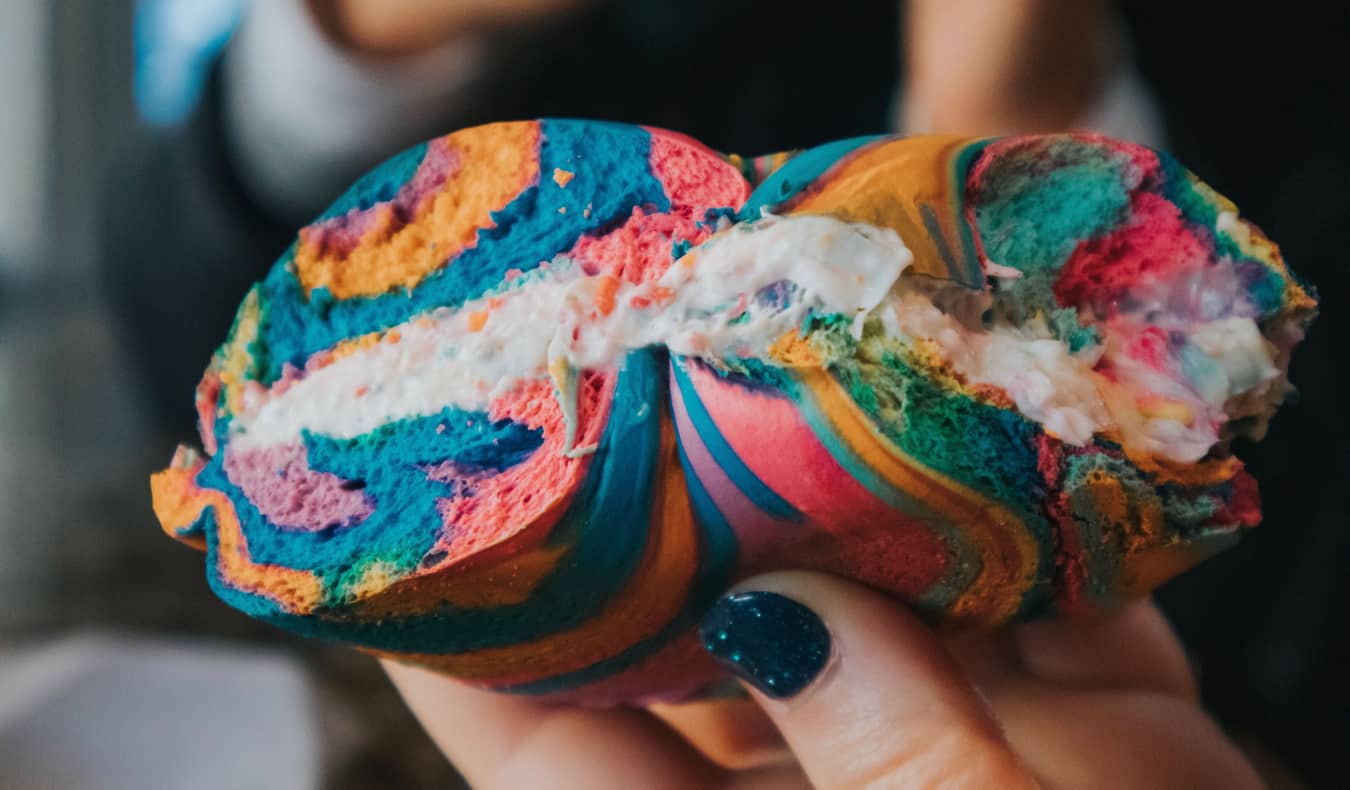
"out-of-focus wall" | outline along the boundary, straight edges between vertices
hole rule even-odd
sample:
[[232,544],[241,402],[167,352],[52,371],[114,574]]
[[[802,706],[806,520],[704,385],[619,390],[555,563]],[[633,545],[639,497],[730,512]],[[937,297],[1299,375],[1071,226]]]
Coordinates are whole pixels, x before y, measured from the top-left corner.
[[102,600],[111,597],[99,574],[134,577],[144,570],[112,559],[132,534],[151,528],[144,486],[142,408],[129,383],[124,356],[100,301],[97,267],[97,207],[103,171],[132,131],[130,0],[4,0],[0,30],[0,647],[14,636],[56,629],[72,619],[79,592],[100,590]]
[[47,211],[49,205],[51,80],[49,59],[51,7],[47,0],[10,0],[0,30],[0,138],[0,602],[0,630],[43,609],[47,598],[40,581],[48,564],[51,541],[35,539],[23,529],[38,501],[24,493],[42,490],[55,473],[53,456],[42,448],[42,437],[27,427],[41,411],[41,390],[28,372],[38,360],[26,351],[33,340],[21,315],[29,311],[28,295],[42,275],[46,254]]
[[37,267],[46,227],[46,166],[49,160],[47,129],[49,115],[48,72],[46,55],[50,3],[45,0],[7,0],[0,30],[0,100],[4,108],[0,115],[0,277],[9,278],[31,276]]
[[97,206],[104,170],[125,144],[135,123],[131,91],[132,59],[131,23],[133,0],[27,0],[47,8],[49,30],[45,49],[51,74],[49,132],[51,151],[48,174],[49,238],[45,275],[59,286],[58,298],[71,301],[96,301]]

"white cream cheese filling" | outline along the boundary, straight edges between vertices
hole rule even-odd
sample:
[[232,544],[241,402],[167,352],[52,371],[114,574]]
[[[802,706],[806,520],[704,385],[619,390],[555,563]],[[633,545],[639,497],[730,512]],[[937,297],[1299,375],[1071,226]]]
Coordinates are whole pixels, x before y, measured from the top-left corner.
[[[765,358],[772,343],[801,326],[808,314],[840,314],[853,318],[859,336],[864,318],[885,299],[913,257],[893,230],[820,216],[768,217],[749,225],[732,226],[674,264],[660,279],[639,285],[586,274],[573,262],[561,257],[497,293],[452,309],[441,309],[397,327],[398,343],[386,339],[345,355],[278,392],[252,389],[232,423],[232,443],[239,447],[268,446],[296,439],[306,430],[337,438],[355,438],[391,420],[434,414],[448,407],[479,411],[523,380],[552,378],[564,390],[567,370],[613,367],[631,350],[662,344],[678,355]],[[560,400],[567,411],[573,393],[561,392]],[[780,282],[793,287],[764,293]]]
[[1167,375],[1129,356],[1124,346],[1133,334],[1153,325],[1139,316],[1098,324],[1104,340],[1072,354],[1039,317],[1020,326],[996,325],[986,330],[975,318],[989,302],[988,295],[915,276],[901,280],[883,308],[887,333],[907,340],[928,339],[935,342],[954,369],[971,383],[992,385],[1006,391],[1023,415],[1042,425],[1049,434],[1073,445],[1085,445],[1097,434],[1110,431],[1133,449],[1177,461],[1192,462],[1204,456],[1219,440],[1224,422],[1244,415],[1239,404],[1247,396],[1283,386],[1283,374],[1276,363],[1278,351],[1260,332],[1254,318],[1238,315],[1206,321],[1174,321],[1173,329],[1185,338],[1180,354],[1181,376]]
[[448,407],[477,412],[526,379],[552,380],[571,432],[575,430],[575,371],[614,367],[632,350],[661,344],[680,355],[768,359],[770,347],[787,333],[800,330],[809,315],[841,315],[851,320],[854,338],[861,337],[864,318],[878,317],[887,335],[906,343],[929,338],[966,381],[1004,389],[1021,413],[1067,444],[1082,445],[1106,431],[1144,452],[1179,461],[1197,461],[1216,443],[1235,403],[1263,403],[1269,389],[1284,385],[1275,347],[1262,336],[1253,318],[1234,315],[1196,321],[1167,317],[1184,336],[1182,377],[1166,375],[1131,359],[1122,348],[1133,333],[1148,325],[1141,316],[1098,325],[1104,340],[1072,354],[1039,317],[1019,326],[981,323],[991,295],[921,276],[901,276],[913,258],[893,230],[821,216],[767,216],[757,222],[727,228],[677,262],[659,279],[639,285],[584,273],[581,266],[561,256],[495,293],[453,309],[442,308],[410,321],[283,388],[248,390],[231,426],[236,447],[261,447],[294,440],[307,430],[336,438],[355,438],[393,420],[435,414]]

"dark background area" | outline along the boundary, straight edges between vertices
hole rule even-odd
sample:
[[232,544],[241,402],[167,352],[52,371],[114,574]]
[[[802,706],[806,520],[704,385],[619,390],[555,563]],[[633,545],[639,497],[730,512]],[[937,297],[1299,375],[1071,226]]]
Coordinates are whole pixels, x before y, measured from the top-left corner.
[[[10,162],[35,161],[33,173],[0,173],[0,188],[35,201],[33,225],[0,222],[0,670],[9,654],[91,627],[145,635],[212,637],[276,650],[298,661],[315,681],[331,733],[324,776],[327,787],[435,787],[454,779],[369,661],[344,651],[301,643],[248,621],[209,596],[198,557],[161,537],[150,513],[145,475],[166,461],[174,440],[191,437],[191,389],[245,288],[287,244],[293,225],[255,210],[230,171],[211,89],[187,125],[151,130],[138,121],[133,105],[130,0],[16,0],[37,19],[30,77],[0,80],[0,108],[33,120],[28,131],[0,125]],[[1313,787],[1340,786],[1342,750],[1350,741],[1350,573],[1350,457],[1342,354],[1350,342],[1350,281],[1342,251],[1350,224],[1350,68],[1345,65],[1350,13],[1343,4],[1135,3],[1122,5],[1138,65],[1162,105],[1171,151],[1279,242],[1292,268],[1318,288],[1323,311],[1294,358],[1292,377],[1301,394],[1282,410],[1262,444],[1238,449],[1261,484],[1266,522],[1233,549],[1168,585],[1158,596],[1195,660],[1207,705],[1243,744]],[[692,0],[686,4],[622,2],[521,42],[498,97],[465,110],[463,123],[545,115],[611,118],[681,129],[720,149],[755,154],[885,129],[898,76],[897,6],[880,0],[845,3]],[[179,311],[158,308],[171,293]]]
[[1350,740],[1350,696],[1342,669],[1350,660],[1350,534],[1350,451],[1345,427],[1348,273],[1337,237],[1350,220],[1350,156],[1350,97],[1343,46],[1350,25],[1345,5],[1271,4],[1249,12],[1207,3],[1186,8],[1195,20],[1181,25],[1166,4],[1138,3],[1130,7],[1139,65],[1163,103],[1172,149],[1185,164],[1242,208],[1281,248],[1291,265],[1318,288],[1322,313],[1293,360],[1292,377],[1300,391],[1297,399],[1282,409],[1268,437],[1259,445],[1238,450],[1261,485],[1265,521],[1236,548],[1171,583],[1158,597],[1196,659],[1207,704],[1230,726],[1262,741],[1317,787],[1341,784],[1340,751]]

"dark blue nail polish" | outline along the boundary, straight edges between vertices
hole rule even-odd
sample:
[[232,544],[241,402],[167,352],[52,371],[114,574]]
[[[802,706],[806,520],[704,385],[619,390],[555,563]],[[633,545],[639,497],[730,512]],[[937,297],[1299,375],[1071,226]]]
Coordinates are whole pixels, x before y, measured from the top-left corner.
[[719,663],[769,697],[781,699],[793,696],[809,685],[825,666],[830,656],[830,635],[821,619],[808,608],[785,596],[767,592],[747,592],[725,596],[705,615],[700,627],[704,647]]

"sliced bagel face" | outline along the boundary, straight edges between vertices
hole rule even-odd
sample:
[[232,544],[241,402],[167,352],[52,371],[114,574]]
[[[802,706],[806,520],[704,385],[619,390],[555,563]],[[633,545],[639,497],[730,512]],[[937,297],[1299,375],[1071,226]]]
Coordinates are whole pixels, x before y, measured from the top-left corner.
[[[414,635],[416,623],[380,631],[368,623],[418,614],[438,604],[484,610],[507,609],[521,624],[507,642],[590,617],[582,597],[601,601],[622,588],[643,556],[645,513],[620,512],[596,488],[609,465],[634,477],[634,493],[657,483],[653,448],[662,409],[658,386],[624,379],[654,375],[620,356],[591,370],[551,370],[544,348],[516,351],[519,332],[556,323],[567,303],[549,302],[544,284],[586,280],[589,309],[604,312],[616,291],[656,279],[672,264],[672,246],[697,244],[742,203],[749,187],[726,160],[684,135],[625,125],[568,121],[492,124],[449,135],[402,153],[365,177],[312,224],[246,299],[229,336],[198,389],[202,431],[209,458],[182,460],[160,486],[164,501],[179,503],[190,494],[202,504],[192,519],[178,506],[166,522],[180,538],[206,542],[213,586],[235,606],[304,630],[383,648],[452,650],[453,640]],[[542,608],[529,597],[541,583],[570,590]],[[303,594],[276,594],[276,576],[304,578]],[[572,522],[621,517],[629,524],[588,532]],[[609,429],[611,410],[622,405],[624,423]],[[427,583],[452,573],[466,582]]]
[[[1233,541],[1237,530],[1260,519],[1254,484],[1226,448],[1235,433],[1259,434],[1286,391],[1288,352],[1311,316],[1313,301],[1270,244],[1231,205],[1162,153],[1090,135],[1055,135],[990,141],[940,137],[848,141],[804,153],[769,176],[748,201],[745,215],[766,209],[791,216],[822,215],[891,227],[915,256],[888,298],[867,321],[862,338],[840,353],[836,335],[808,337],[829,377],[797,364],[721,377],[700,375],[701,362],[676,359],[676,382],[696,413],[676,422],[704,447],[735,445],[732,468],[751,467],[756,485],[730,486],[726,464],[706,453],[689,470],[723,495],[723,508],[746,508],[747,491],[763,490],[785,501],[758,513],[788,509],[832,535],[860,537],[850,560],[813,551],[806,562],[904,592],[937,619],[989,622],[1055,608],[1074,611],[1103,607],[1141,593]],[[888,523],[922,522],[946,543],[929,568],[940,571],[916,591],[905,548],[878,569],[869,566],[858,514],[841,513],[811,492],[862,487],[855,503],[885,503]],[[788,445],[755,451],[744,426],[749,412],[776,414],[774,434],[795,437]],[[810,467],[833,472],[829,484],[795,485],[801,470],[779,458],[818,458]],[[881,440],[886,461],[906,466],[880,476],[870,446]],[[848,432],[860,409],[869,430]],[[941,509],[951,491],[964,508]],[[978,281],[969,277],[971,255],[980,262]]]
[[937,622],[976,627],[1044,613],[1093,611],[1142,593],[1224,545],[1259,517],[1254,485],[1225,447],[1232,434],[1259,429],[1284,393],[1284,370],[1314,303],[1259,232],[1165,155],[1081,134],[1002,140],[864,138],[751,162],[760,184],[750,196],[743,168],[679,134],[611,124],[546,121],[468,129],[412,150],[371,173],[320,217],[251,294],[198,392],[207,458],[184,453],[155,481],[156,509],[171,535],[206,547],[211,584],[232,605],[288,628],[411,660],[484,686],[591,701],[627,701],[696,690],[716,673],[687,643],[694,620],[735,577],[773,568],[815,568],[850,576],[897,595]]

